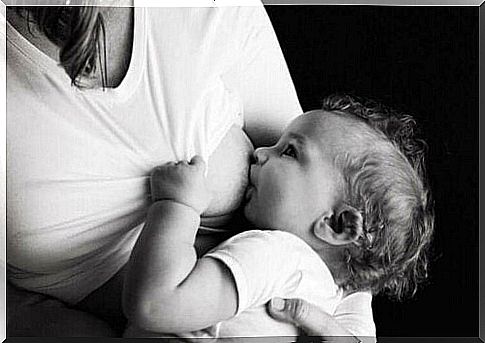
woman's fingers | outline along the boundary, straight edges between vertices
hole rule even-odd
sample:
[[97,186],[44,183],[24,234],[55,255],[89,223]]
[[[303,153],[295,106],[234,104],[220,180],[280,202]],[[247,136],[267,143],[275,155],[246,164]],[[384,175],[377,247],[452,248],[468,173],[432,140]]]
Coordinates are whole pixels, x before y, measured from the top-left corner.
[[[268,304],[268,310],[270,315],[274,318],[278,320],[294,324],[300,327],[309,335],[319,335],[318,329],[321,324],[315,316],[314,313],[313,318],[309,318],[308,315],[309,308],[307,303],[301,299],[289,299],[273,298]],[[316,318],[317,322],[313,322]]]
[[319,337],[317,341],[324,342],[329,342],[354,343],[361,342],[361,340],[352,336],[343,328],[338,324],[332,316],[315,306],[301,299],[289,299],[273,298],[267,305],[267,309],[269,313],[274,319],[285,322],[290,323],[299,327],[309,336]]

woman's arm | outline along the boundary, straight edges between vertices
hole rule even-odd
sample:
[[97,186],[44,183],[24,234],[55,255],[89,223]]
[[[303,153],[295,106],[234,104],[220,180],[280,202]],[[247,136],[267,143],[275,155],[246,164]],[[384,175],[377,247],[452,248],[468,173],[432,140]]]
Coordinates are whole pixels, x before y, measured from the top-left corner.
[[243,100],[245,130],[256,147],[273,144],[280,137],[281,133],[288,123],[296,116],[301,114],[302,110],[287,65],[266,10],[262,7],[246,7],[242,10],[247,12],[247,21],[241,24],[245,39],[240,56],[241,81],[238,85],[238,93]]
[[197,260],[194,244],[195,236],[200,223],[200,214],[208,202],[204,182],[202,162],[197,159],[190,163],[168,164],[155,170],[152,176],[152,195],[157,201],[150,207],[145,225],[136,243],[129,262],[123,295],[123,306],[125,314],[134,325],[148,331],[165,332],[183,332],[201,329],[232,316],[236,313],[237,295],[232,276],[223,264],[212,258],[204,258]]

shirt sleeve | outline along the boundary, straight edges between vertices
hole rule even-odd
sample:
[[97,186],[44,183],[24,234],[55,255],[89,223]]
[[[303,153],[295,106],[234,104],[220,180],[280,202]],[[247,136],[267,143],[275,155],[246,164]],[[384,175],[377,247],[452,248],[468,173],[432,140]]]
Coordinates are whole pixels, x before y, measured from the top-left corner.
[[298,286],[301,279],[301,273],[298,269],[298,258],[287,249],[284,235],[276,231],[265,231],[254,230],[244,232],[229,239],[204,256],[214,258],[225,264],[231,272],[235,282],[238,295],[238,303],[237,314],[249,308],[264,304],[274,297],[293,292]]
[[334,317],[337,321],[337,322],[354,335],[360,337],[368,337],[369,342],[375,342],[376,330],[374,322],[371,304],[372,302],[372,295],[367,292],[357,292],[344,297],[337,307],[334,313]]

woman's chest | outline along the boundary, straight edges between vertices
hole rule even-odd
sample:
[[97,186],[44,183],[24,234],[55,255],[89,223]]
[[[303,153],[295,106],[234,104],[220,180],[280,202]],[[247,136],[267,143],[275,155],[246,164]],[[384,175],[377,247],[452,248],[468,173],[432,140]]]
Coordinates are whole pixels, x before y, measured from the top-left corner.
[[[29,206],[36,208],[50,207],[43,212],[52,214],[44,224],[53,225],[62,221],[80,219],[104,209],[116,215],[114,208],[127,207],[132,211],[145,203],[142,199],[148,199],[147,178],[152,168],[172,160],[185,159],[194,154],[208,154],[208,181],[213,193],[213,200],[206,214],[211,217],[226,214],[236,209],[242,199],[247,181],[247,170],[252,147],[240,127],[226,123],[227,128],[218,133],[221,137],[217,146],[210,149],[211,127],[200,133],[201,126],[196,122],[171,120],[170,113],[161,111],[148,100],[114,106],[107,103],[96,105],[81,102],[82,106],[69,101],[67,97],[53,102],[50,108],[45,102],[25,101],[10,101],[7,122],[8,178],[10,194],[24,195],[18,197],[19,209]],[[214,122],[214,130],[219,126]]]

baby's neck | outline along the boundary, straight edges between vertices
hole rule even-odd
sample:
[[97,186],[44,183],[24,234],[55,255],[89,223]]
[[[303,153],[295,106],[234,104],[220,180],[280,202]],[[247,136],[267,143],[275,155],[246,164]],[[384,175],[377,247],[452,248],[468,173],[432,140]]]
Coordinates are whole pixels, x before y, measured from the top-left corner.
[[328,267],[337,285],[342,283],[341,282],[349,277],[349,272],[345,261],[344,254],[345,248],[340,246],[335,246],[327,244],[319,250],[315,250]]

